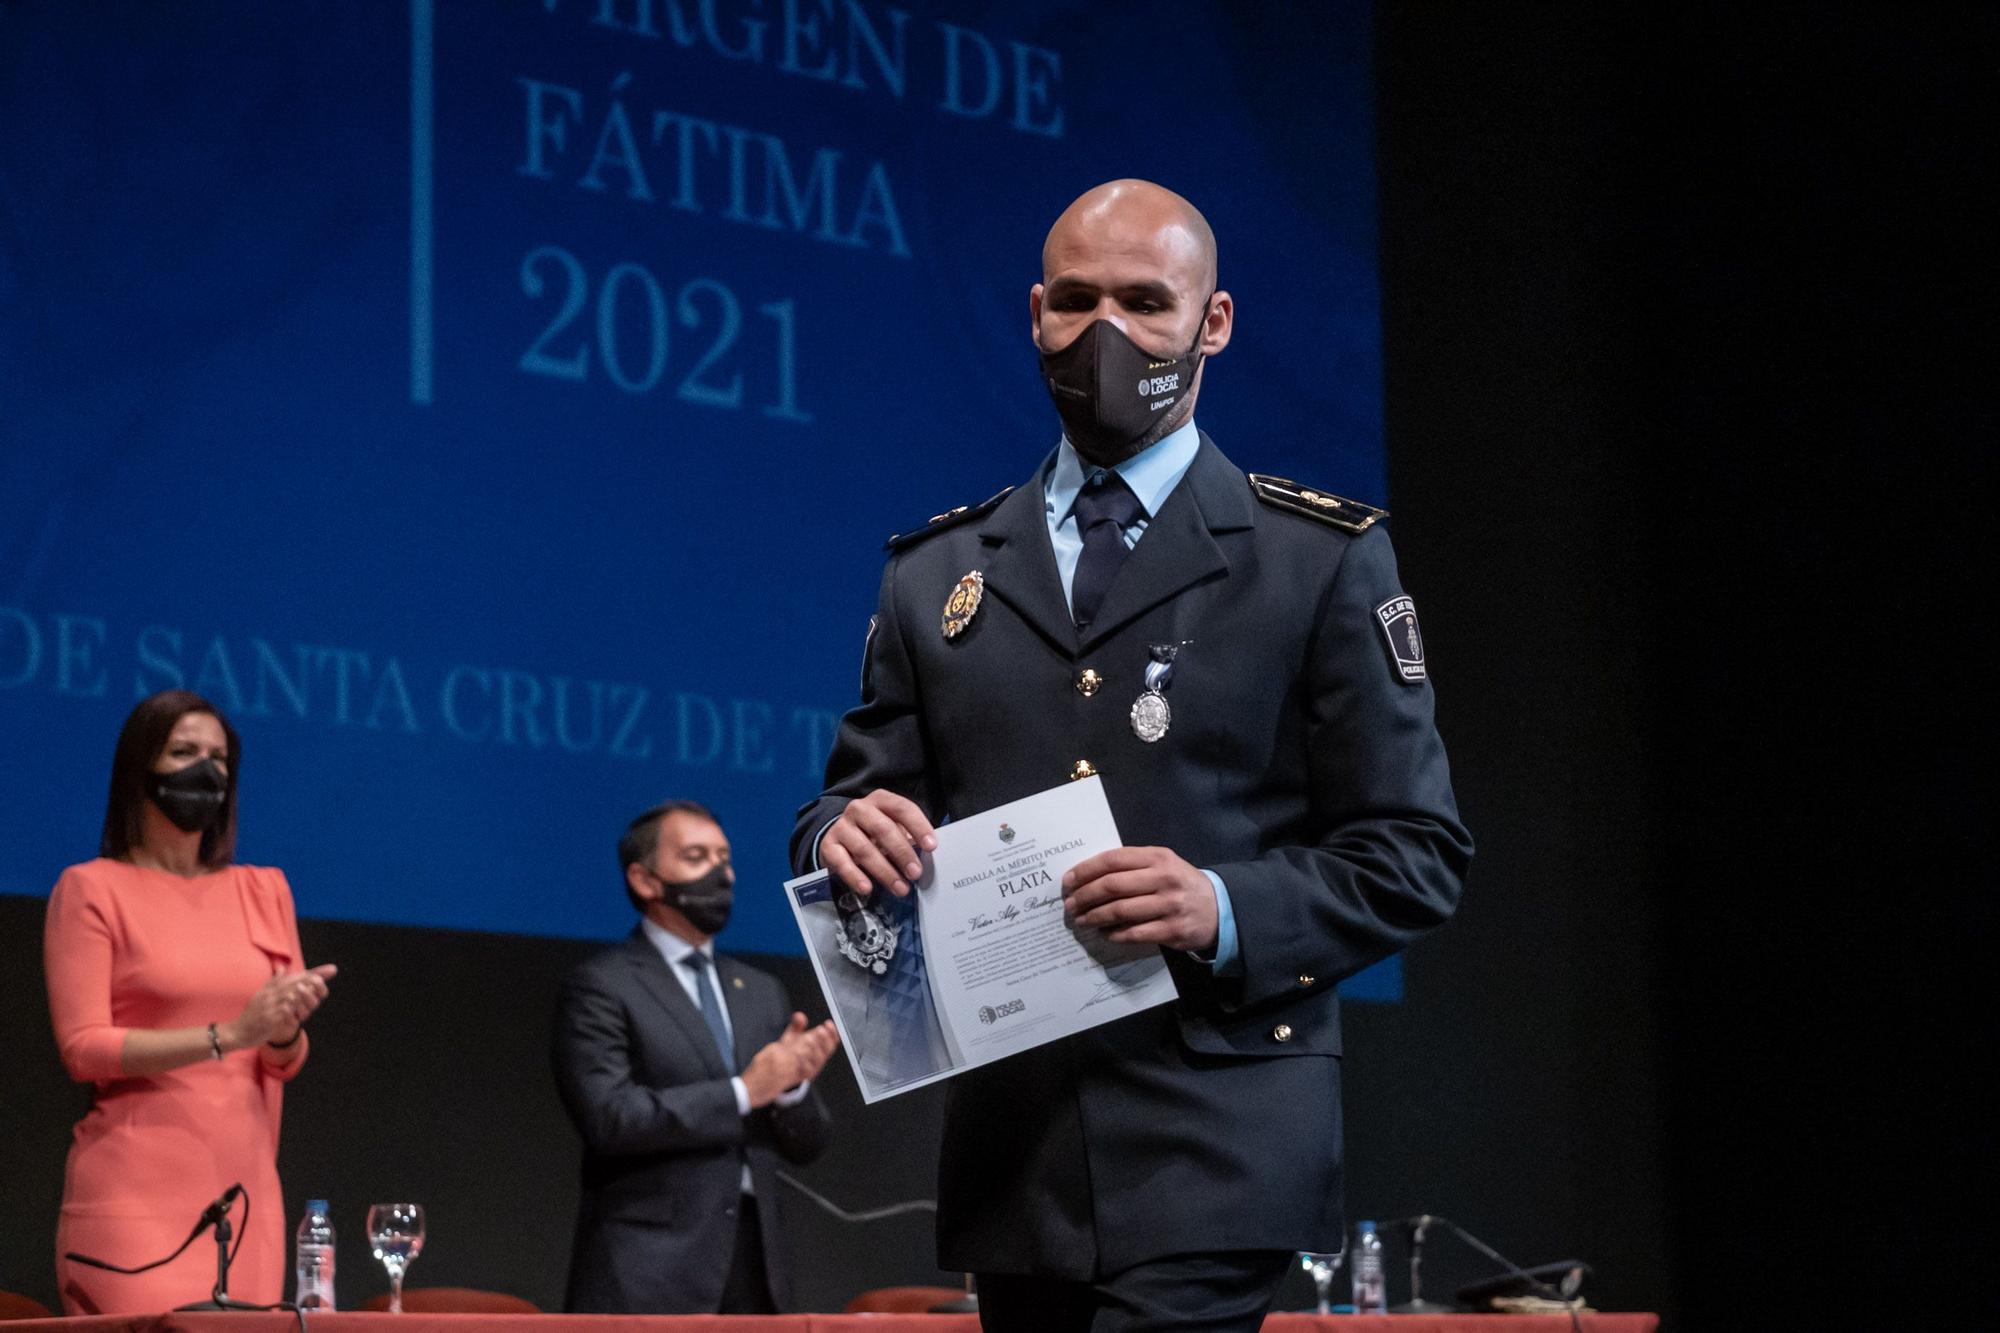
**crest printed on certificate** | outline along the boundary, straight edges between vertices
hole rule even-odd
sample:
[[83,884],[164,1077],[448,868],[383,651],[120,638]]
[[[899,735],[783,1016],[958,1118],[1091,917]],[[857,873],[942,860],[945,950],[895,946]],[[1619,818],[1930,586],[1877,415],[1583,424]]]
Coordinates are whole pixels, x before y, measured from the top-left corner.
[[912,894],[900,899],[881,888],[862,901],[822,871],[786,882],[786,892],[866,1103],[873,1102],[1173,1000],[1177,992],[1157,946],[1112,944],[1096,928],[1074,928],[1062,909],[1061,878],[1070,868],[1089,857],[1122,845],[1099,777],[1090,777],[943,825]]

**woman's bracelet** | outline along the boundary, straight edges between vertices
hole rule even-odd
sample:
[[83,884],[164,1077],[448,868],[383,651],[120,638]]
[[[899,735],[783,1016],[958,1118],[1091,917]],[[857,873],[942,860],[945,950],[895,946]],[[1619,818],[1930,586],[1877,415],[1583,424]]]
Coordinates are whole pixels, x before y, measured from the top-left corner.
[[219,1036],[217,1024],[211,1023],[207,1025],[207,1034],[212,1058],[220,1062],[224,1057],[224,1052]]
[[303,1033],[302,1023],[287,1040],[281,1042],[275,1041],[269,1041],[265,1044],[273,1050],[286,1050],[296,1045]]

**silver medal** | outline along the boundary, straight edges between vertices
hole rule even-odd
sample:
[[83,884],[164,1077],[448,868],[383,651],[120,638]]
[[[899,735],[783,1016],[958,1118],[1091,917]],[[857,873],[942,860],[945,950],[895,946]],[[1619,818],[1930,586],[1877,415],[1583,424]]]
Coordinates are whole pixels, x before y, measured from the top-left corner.
[[841,921],[837,945],[841,954],[855,964],[878,975],[886,973],[888,961],[893,957],[896,949],[896,935],[880,916],[862,905],[856,894],[843,893],[835,903]]
[[1157,742],[1168,732],[1171,721],[1171,710],[1164,695],[1155,688],[1141,694],[1132,706],[1130,714],[1132,728],[1140,740],[1149,743]]
[[1171,723],[1171,710],[1163,692],[1172,681],[1175,660],[1183,644],[1154,644],[1149,647],[1150,661],[1144,672],[1144,691],[1133,704],[1130,713],[1131,725],[1136,736],[1142,741],[1151,744],[1166,736]]

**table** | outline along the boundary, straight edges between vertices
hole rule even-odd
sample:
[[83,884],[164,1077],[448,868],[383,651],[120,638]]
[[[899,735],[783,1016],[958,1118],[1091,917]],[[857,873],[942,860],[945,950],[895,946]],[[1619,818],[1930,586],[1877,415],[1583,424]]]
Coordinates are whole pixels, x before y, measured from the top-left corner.
[[[307,1316],[307,1327],[330,1333],[564,1333],[572,1329],[590,1333],[978,1333],[977,1315],[810,1314],[774,1316],[640,1316],[388,1314],[359,1312]],[[1485,1314],[1332,1316],[1274,1312],[1264,1324],[1264,1333],[1571,1333],[1567,1315],[1513,1315]],[[88,1317],[19,1321],[3,1325],[7,1333],[296,1333],[297,1320],[289,1313],[189,1313],[140,1316]],[[1659,1320],[1653,1313],[1592,1313],[1579,1317],[1584,1333],[1656,1333]]]

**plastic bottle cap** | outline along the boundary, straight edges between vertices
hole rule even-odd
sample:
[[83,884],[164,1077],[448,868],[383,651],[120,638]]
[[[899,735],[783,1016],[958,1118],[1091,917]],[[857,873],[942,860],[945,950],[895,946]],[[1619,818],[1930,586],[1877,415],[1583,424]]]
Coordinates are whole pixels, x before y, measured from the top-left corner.
[[305,1204],[307,1212],[318,1212],[325,1213],[328,1209],[328,1202],[323,1199],[309,1199]]
[[1376,1222],[1369,1220],[1364,1220],[1357,1223],[1359,1229],[1365,1231],[1372,1231],[1376,1230],[1377,1226]]

